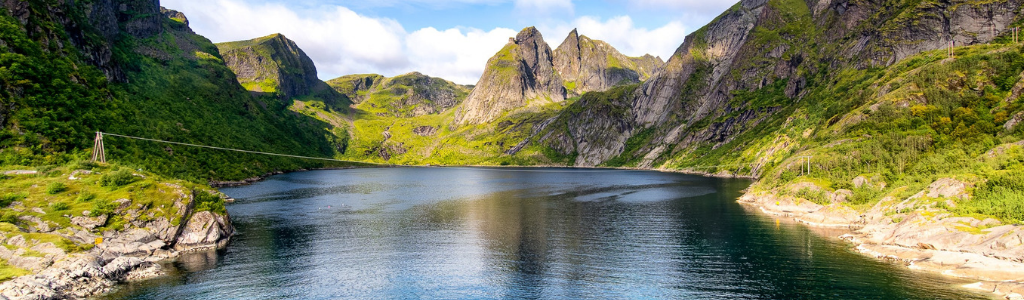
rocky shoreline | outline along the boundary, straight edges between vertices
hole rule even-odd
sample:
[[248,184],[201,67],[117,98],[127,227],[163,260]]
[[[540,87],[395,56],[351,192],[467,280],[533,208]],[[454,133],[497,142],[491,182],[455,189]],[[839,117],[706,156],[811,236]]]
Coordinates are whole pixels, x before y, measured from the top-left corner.
[[[843,204],[845,197],[842,190],[834,192],[818,190],[832,200],[831,205],[821,205],[777,191],[771,192],[749,192],[737,201],[750,206],[766,214],[790,219],[813,228],[843,229],[840,236],[831,236],[853,243],[856,251],[865,255],[901,264],[911,269],[939,274],[978,282],[964,287],[990,292],[1005,299],[1024,299],[1024,247],[1024,226],[1008,225],[993,219],[980,220],[968,217],[957,217],[942,207],[953,203],[950,199],[968,197],[967,185],[953,179],[940,179],[921,192],[907,199],[895,199],[888,197],[865,211],[858,211]],[[811,183],[792,184],[787,188],[794,192],[804,189],[816,189]]]
[[92,230],[108,220],[104,218],[73,217],[74,226],[65,228],[55,228],[44,223],[38,224],[49,228],[32,227],[29,232],[46,232],[57,233],[79,244],[95,244],[92,248],[84,252],[66,253],[54,243],[38,241],[31,249],[33,253],[23,250],[30,245],[22,234],[0,237],[0,242],[12,246],[17,252],[0,245],[0,256],[15,266],[30,271],[34,274],[18,277],[0,284],[0,300],[30,299],[35,300],[62,299],[82,299],[111,292],[118,283],[154,278],[166,274],[159,262],[174,259],[185,253],[203,251],[213,251],[226,247],[235,231],[227,214],[220,214],[208,211],[195,211],[194,195],[183,191],[174,205],[179,214],[171,219],[163,218],[148,219],[141,216],[145,208],[124,204],[115,212],[128,220],[124,230],[111,230],[96,232]]

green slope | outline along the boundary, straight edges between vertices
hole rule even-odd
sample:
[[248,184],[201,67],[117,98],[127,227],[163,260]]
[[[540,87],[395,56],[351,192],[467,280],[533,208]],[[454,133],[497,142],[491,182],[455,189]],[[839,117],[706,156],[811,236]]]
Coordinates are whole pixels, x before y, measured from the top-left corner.
[[[94,130],[180,142],[319,157],[333,157],[339,147],[326,138],[331,125],[288,112],[286,103],[265,98],[256,99],[235,82],[235,75],[224,64],[216,47],[206,39],[191,32],[182,22],[166,18],[158,19],[159,33],[138,37],[122,32],[110,43],[94,30],[83,15],[81,3],[53,4],[43,1],[28,1],[33,12],[67,10],[86,36],[85,50],[74,47],[64,26],[45,13],[33,13],[25,26],[5,11],[0,18],[0,38],[5,49],[0,56],[1,89],[4,110],[0,111],[0,161],[4,165],[30,166],[63,164],[84,157],[90,149]],[[324,166],[317,162],[164,145],[109,137],[106,142],[109,158],[124,164],[170,176],[204,182],[209,179],[236,180],[275,171]],[[107,82],[101,70],[86,61],[98,47],[110,47],[112,54],[112,65],[126,74],[123,82]]]

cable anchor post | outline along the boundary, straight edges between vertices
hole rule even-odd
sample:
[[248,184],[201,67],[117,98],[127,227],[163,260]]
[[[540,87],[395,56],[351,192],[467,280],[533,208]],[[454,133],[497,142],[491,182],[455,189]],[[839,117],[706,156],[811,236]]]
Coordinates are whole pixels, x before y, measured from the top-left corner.
[[105,151],[103,141],[103,132],[96,132],[96,136],[94,142],[93,152],[92,157],[92,162],[106,163]]

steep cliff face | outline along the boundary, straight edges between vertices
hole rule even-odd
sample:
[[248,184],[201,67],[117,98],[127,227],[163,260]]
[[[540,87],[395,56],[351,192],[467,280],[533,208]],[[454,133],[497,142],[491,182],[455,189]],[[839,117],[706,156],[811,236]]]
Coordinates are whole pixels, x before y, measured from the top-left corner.
[[603,92],[592,92],[584,94],[579,101],[569,106],[542,132],[538,136],[541,144],[547,144],[562,155],[572,157],[567,164],[583,167],[593,167],[604,163],[625,150],[627,140],[634,134],[634,121],[630,112],[631,97],[637,86],[635,85],[619,86]]
[[249,91],[256,93],[275,94],[284,99],[290,99],[300,96],[308,95],[323,88],[323,82],[317,78],[317,70],[312,60],[291,40],[280,34],[275,34],[264,37],[243,41],[217,44],[226,64],[237,76],[238,82]]
[[374,74],[366,75],[350,75],[331,80],[327,82],[333,89],[353,99],[359,109],[381,116],[406,117],[413,117],[432,114],[442,113],[461,103],[469,95],[470,88],[439,78],[432,77],[416,72],[389,78]]
[[[119,35],[123,33],[134,38],[147,38],[161,33],[163,29],[163,20],[158,0],[137,1],[133,0],[107,0],[89,1],[77,7],[74,2],[51,5],[35,1],[5,0],[0,3],[5,10],[30,32],[34,39],[46,42],[54,40],[56,47],[55,51],[68,51],[64,48],[72,45],[82,55],[84,60],[100,69],[109,80],[123,83],[126,79],[122,66],[123,62],[115,61],[111,45],[119,40]],[[60,26],[60,31],[56,30],[50,24]],[[70,41],[70,45],[64,45],[65,38]],[[78,12],[84,11],[84,15]]]
[[457,116],[455,124],[476,124],[485,123],[496,119],[507,112],[533,105],[560,102],[565,99],[566,93],[562,79],[554,68],[551,49],[537,29],[532,26],[523,30],[514,38],[497,54],[489,60],[482,77],[465,102],[464,106]]
[[[1020,1],[997,1],[977,3],[969,1],[933,2],[901,1],[895,4],[883,1],[843,1],[750,0],[740,2],[706,26],[688,36],[683,44],[662,68],[636,90],[631,107],[634,133],[652,131],[651,137],[635,137],[643,146],[627,153],[629,164],[641,167],[655,167],[699,147],[717,148],[729,143],[807,96],[810,88],[840,77],[839,70],[885,67],[919,52],[944,48],[952,42],[959,46],[986,43],[1007,32],[1020,13]],[[609,143],[607,150],[624,149],[623,144]],[[748,93],[758,94],[761,101],[751,101]]]
[[554,52],[553,61],[555,68],[566,82],[565,86],[569,93],[579,95],[593,91],[604,91],[614,86],[632,84],[648,79],[663,63],[660,58],[648,55],[634,58],[625,56],[613,47],[605,42],[582,36],[574,29],[563,42]]

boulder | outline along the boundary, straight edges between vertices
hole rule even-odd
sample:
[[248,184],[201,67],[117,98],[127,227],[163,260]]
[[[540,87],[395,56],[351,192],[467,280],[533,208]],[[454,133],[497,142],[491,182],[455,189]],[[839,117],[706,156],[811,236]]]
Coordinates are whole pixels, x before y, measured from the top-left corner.
[[92,230],[98,227],[104,226],[108,219],[108,215],[105,214],[98,217],[72,217],[70,222],[74,225],[80,226],[88,230]]
[[927,189],[926,195],[931,198],[954,198],[965,199],[969,197],[967,193],[968,184],[958,180],[949,178],[944,178],[938,180],[930,185]]
[[213,248],[222,248],[226,246],[231,236],[234,232],[234,228],[230,225],[230,221],[227,216],[219,215],[206,211],[202,211],[194,214],[188,222],[178,239],[175,245],[175,249],[179,251],[185,251],[194,249]]
[[57,227],[55,226],[51,227],[49,223],[35,216],[19,216],[18,219],[28,224],[29,230],[31,232],[40,232],[45,233],[53,231]]

